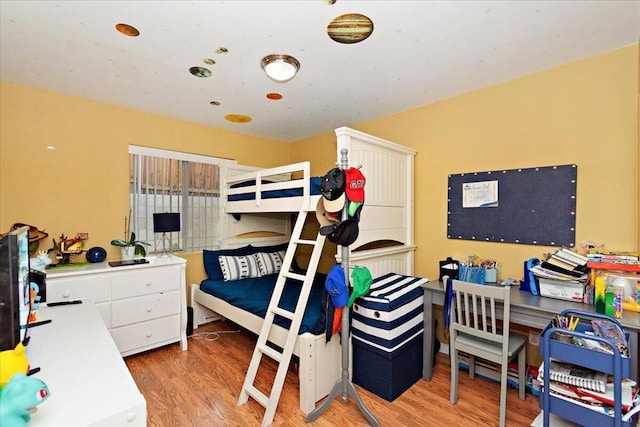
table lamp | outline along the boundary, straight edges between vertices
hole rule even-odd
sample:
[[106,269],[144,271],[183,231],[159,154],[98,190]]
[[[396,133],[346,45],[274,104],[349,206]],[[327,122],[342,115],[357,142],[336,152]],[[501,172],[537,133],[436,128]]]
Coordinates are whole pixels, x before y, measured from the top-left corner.
[[[153,221],[154,233],[162,233],[162,251],[161,256],[167,255],[165,243],[168,238],[169,241],[169,255],[171,255],[173,247],[172,243],[171,234],[167,238],[167,233],[178,232],[181,230],[180,223],[180,213],[165,213],[153,213]],[[157,244],[156,246],[156,254],[157,252]]]

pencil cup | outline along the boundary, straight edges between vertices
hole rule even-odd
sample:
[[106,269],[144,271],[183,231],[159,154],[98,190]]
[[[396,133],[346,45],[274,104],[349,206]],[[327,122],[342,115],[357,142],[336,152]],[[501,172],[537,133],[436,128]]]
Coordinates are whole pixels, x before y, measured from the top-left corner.
[[485,267],[485,281],[488,283],[496,283],[497,281],[497,268],[493,267],[494,268],[489,268]]
[[553,337],[555,340],[571,344],[573,343],[573,339],[572,335],[564,333],[558,332],[556,332]]
[[459,268],[459,279],[465,281],[484,285],[486,281],[485,276],[485,267],[472,267],[460,265]]

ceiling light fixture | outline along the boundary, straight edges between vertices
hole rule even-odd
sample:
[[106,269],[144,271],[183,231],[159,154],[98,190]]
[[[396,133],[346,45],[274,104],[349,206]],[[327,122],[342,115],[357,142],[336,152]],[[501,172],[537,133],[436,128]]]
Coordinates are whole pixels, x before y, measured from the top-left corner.
[[296,74],[300,68],[300,64],[297,59],[289,55],[272,54],[264,57],[261,61],[261,66],[269,78],[278,83],[284,83],[292,79]]

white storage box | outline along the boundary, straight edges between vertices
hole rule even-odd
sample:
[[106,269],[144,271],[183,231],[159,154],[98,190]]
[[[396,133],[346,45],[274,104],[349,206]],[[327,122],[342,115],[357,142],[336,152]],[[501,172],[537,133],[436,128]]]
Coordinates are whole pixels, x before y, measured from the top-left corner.
[[539,277],[539,291],[541,296],[549,297],[559,299],[579,302],[583,302],[584,294],[584,283],[575,281],[571,281],[557,280]]

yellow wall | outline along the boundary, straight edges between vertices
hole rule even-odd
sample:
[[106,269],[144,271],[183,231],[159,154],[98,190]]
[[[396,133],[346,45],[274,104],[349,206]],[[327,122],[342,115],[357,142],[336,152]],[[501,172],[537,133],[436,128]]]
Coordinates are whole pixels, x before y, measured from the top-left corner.
[[[438,278],[438,261],[447,257],[464,258],[471,254],[498,259],[501,268],[499,276],[521,279],[524,259],[542,256],[550,247],[447,239],[447,174],[574,163],[578,165],[576,243],[591,241],[616,250],[638,250],[639,221],[638,84],[638,44],[452,98],[376,120],[349,126],[361,131],[417,149],[415,173],[415,207],[416,275]],[[298,159],[316,145],[324,146],[331,133],[297,143],[292,155]]]
[[[108,259],[120,258],[117,249],[108,243],[113,239],[122,238],[124,231],[124,219],[129,213],[128,184],[128,148],[129,144],[235,159],[242,164],[269,167],[289,163],[291,144],[248,136],[218,129],[8,83],[0,81],[0,232],[6,232],[13,223],[20,222],[31,224],[47,231],[51,239],[61,235],[74,236],[79,232],[90,233],[86,246],[101,246],[108,250]],[[180,255],[189,260],[187,267],[187,283],[199,282],[204,276],[200,252]],[[40,243],[39,249],[49,248],[53,242],[49,239]],[[57,147],[54,151],[46,149],[50,145]]]
[[[448,256],[463,258],[470,254],[499,259],[502,277],[522,278],[522,262],[552,248],[527,245],[451,240],[446,237],[447,174],[572,163],[578,164],[577,243],[590,240],[611,249],[639,250],[639,162],[639,48],[634,45],[387,117],[358,124],[343,124],[416,149],[415,191],[416,275],[437,278],[437,261]],[[123,220],[128,211],[127,170],[127,146],[133,144],[237,159],[241,163],[267,167],[295,161],[311,160],[313,175],[321,175],[335,163],[336,138],[332,131],[291,144],[286,144],[2,82],[0,88],[0,230],[6,230],[14,222],[28,222],[47,230],[51,236],[89,232],[88,244],[108,248],[110,258],[118,257],[108,242],[122,235]],[[197,282],[204,276],[200,254],[188,254],[188,283]],[[55,151],[46,150],[47,145],[57,146]],[[328,254],[335,253],[335,247],[327,247]]]

